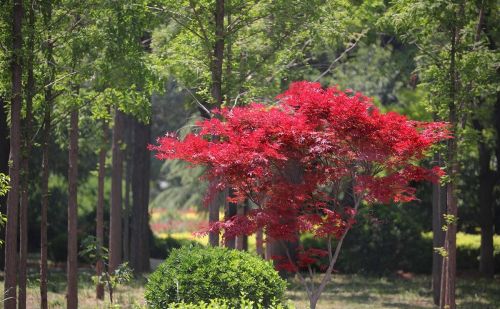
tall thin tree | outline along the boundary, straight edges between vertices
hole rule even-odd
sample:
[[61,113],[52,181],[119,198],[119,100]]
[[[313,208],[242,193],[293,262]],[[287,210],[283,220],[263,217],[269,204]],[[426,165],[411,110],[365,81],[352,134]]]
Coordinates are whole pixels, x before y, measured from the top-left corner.
[[147,147],[150,142],[151,128],[150,124],[144,124],[134,119],[132,120],[134,133],[133,152],[132,181],[132,192],[133,198],[132,205],[131,228],[131,253],[130,258],[131,266],[136,274],[149,271],[149,237],[150,237],[148,208],[149,204],[149,188],[150,166],[150,154],[147,150]]
[[122,148],[124,125],[123,121],[124,116],[117,106],[115,107],[114,114],[114,122],[112,142],[112,171],[111,194],[110,225],[109,248],[109,272],[114,272],[114,271],[122,261],[122,191],[123,169],[123,153]]
[[78,308],[78,263],[77,259],[78,253],[77,224],[78,219],[77,206],[78,156],[79,115],[78,106],[74,106],[71,111],[70,116],[69,145],[68,187],[68,239],[67,272],[67,309],[74,309]]
[[41,186],[42,194],[40,226],[41,231],[40,234],[40,281],[41,309],[48,309],[47,287],[48,265],[47,257],[48,259],[47,224],[47,216],[49,201],[49,148],[51,140],[52,120],[52,113],[53,103],[55,96],[53,89],[55,74],[54,43],[52,37],[52,1],[47,1],[42,7],[44,26],[48,34],[47,38],[44,45],[45,60],[47,68],[44,81],[44,113],[43,122],[42,145],[42,171]]
[[13,2],[12,21],[12,48],[11,71],[12,96],[11,101],[11,117],[10,140],[10,158],[11,164],[9,168],[10,184],[11,188],[8,195],[7,206],[7,217],[5,247],[5,267],[4,290],[4,309],[16,309],[17,272],[18,250],[17,251],[19,192],[20,169],[21,153],[20,155],[21,142],[21,123],[22,85],[22,35],[23,5],[22,0],[17,0]]
[[[439,248],[443,247],[444,238],[443,225],[443,216],[446,212],[446,186],[439,183],[432,184],[432,219],[433,241],[433,248]],[[438,250],[433,252],[432,267],[432,281],[433,299],[435,304],[439,305],[440,298],[441,276],[442,260],[443,258]],[[437,153],[434,157],[434,163],[438,166],[443,166],[444,164],[441,153]]]
[[33,98],[35,94],[34,62],[35,22],[34,1],[32,0],[28,8],[28,32],[26,67],[27,74],[26,91],[26,114],[24,123],[23,138],[22,173],[22,184],[20,210],[20,243],[19,266],[19,300],[18,309],[26,309],[26,298],[27,292],[26,288],[27,276],[28,235],[28,214],[29,192],[29,160],[31,151],[32,119],[32,108]]
[[[450,180],[447,186],[447,209],[445,223],[447,227],[445,235],[444,247],[446,251],[446,256],[443,260],[441,284],[440,308],[456,309],[455,295],[456,289],[456,237],[457,227],[456,223],[458,212],[457,183],[458,179],[459,165],[457,154],[458,148],[457,139],[449,139],[447,147],[447,153],[448,173]],[[448,106],[448,120],[450,124],[452,132],[457,133],[458,126],[457,95],[459,88],[459,79],[456,65],[457,47],[459,40],[459,32],[458,25],[454,24],[451,28],[450,43],[451,47],[449,53],[450,58],[449,71],[449,82],[450,96]],[[455,18],[459,19],[459,13],[457,12]]]
[[[96,212],[96,227],[97,253],[96,270],[97,276],[101,276],[105,270],[102,247],[104,243],[104,186],[106,170],[106,163],[107,145],[109,132],[107,120],[102,120],[102,140],[99,152],[98,163],[98,200]],[[96,288],[96,299],[104,299],[104,287],[102,283],[97,283]]]
[[[222,83],[223,64],[224,54],[224,13],[225,9],[224,0],[216,0],[214,16],[215,16],[215,42],[213,48],[213,52],[211,66],[211,94],[213,102],[217,108],[223,104]],[[220,200],[216,198],[213,198],[209,205],[209,224],[219,221],[219,216]],[[209,244],[212,246],[219,246],[219,233],[213,231],[209,233]],[[215,185],[211,184],[212,188]]]

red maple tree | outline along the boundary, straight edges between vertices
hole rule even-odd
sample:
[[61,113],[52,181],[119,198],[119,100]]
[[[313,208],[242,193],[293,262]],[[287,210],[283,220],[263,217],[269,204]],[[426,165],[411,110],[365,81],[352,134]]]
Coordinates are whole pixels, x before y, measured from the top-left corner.
[[[299,274],[305,285],[313,308],[330,277],[345,235],[354,223],[358,208],[365,204],[399,202],[407,202],[415,199],[414,181],[437,181],[443,173],[438,167],[429,169],[419,166],[419,161],[427,155],[433,144],[450,137],[446,123],[413,121],[395,112],[382,113],[371,103],[371,99],[349,90],[341,91],[334,87],[323,89],[319,83],[295,82],[272,105],[253,103],[247,106],[212,110],[214,117],[197,123],[198,129],[181,140],[171,133],[159,138],[158,145],[149,147],[156,152],[156,157],[163,160],[180,159],[193,165],[206,167],[206,177],[218,184],[208,193],[208,199],[217,190],[231,189],[230,202],[240,203],[248,199],[256,206],[246,214],[211,225],[211,230],[223,230],[225,237],[254,234],[261,227],[273,239],[286,241],[295,239],[297,233],[309,233],[328,240],[328,250],[299,251],[297,261],[285,260],[282,266],[292,272],[316,262],[319,257],[328,256],[329,261],[321,284],[315,288]],[[330,246],[333,241],[337,247]]]

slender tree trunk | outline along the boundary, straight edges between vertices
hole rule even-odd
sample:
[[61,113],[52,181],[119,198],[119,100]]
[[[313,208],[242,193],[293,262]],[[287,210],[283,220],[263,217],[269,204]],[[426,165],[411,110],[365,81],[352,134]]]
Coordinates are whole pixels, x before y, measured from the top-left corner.
[[495,181],[494,174],[489,168],[491,157],[490,151],[488,148],[483,142],[479,142],[479,159],[480,163],[479,184],[480,221],[481,231],[481,236],[480,259],[479,269],[482,275],[486,277],[492,278],[494,274],[494,249],[493,242],[494,230],[493,225],[494,221],[493,202]]
[[442,278],[441,285],[441,299],[440,304],[441,308],[452,309],[456,308],[455,296],[456,280],[456,237],[457,227],[456,222],[458,213],[457,208],[458,203],[457,198],[457,180],[459,168],[457,157],[458,146],[457,141],[458,116],[457,114],[456,97],[458,89],[458,74],[456,68],[456,50],[459,34],[456,25],[452,32],[451,40],[450,61],[450,100],[448,108],[449,110],[449,121],[452,131],[455,135],[455,138],[449,140],[448,143],[447,153],[448,174],[450,178],[447,188],[447,213],[448,219],[447,226],[447,230],[445,234],[445,248],[447,255],[443,260]]
[[149,214],[148,210],[149,202],[149,189],[150,167],[150,154],[147,147],[150,142],[151,134],[151,124],[145,125],[135,120],[133,125],[134,131],[133,155],[132,184],[132,194],[133,198],[131,224],[131,265],[137,275],[138,274],[149,271],[150,266],[149,263],[149,238],[150,234],[149,225]]
[[[444,233],[442,229],[444,223],[443,220],[443,216],[446,212],[446,185],[441,185],[437,183],[432,185],[432,218],[433,240],[433,248],[439,248],[443,247],[444,237]],[[441,280],[442,256],[436,251],[433,252],[432,275],[432,281],[433,299],[435,304],[439,306],[440,292]],[[443,166],[444,164],[440,154],[436,153],[434,158],[436,166]]]
[[[125,167],[125,195],[124,204],[123,227],[123,257],[124,261],[130,261],[130,254],[131,250],[130,245],[130,231],[131,211],[130,200],[131,180],[131,176],[133,163],[130,157],[131,156],[127,156]],[[127,153],[129,152],[127,148]],[[129,146],[130,144],[126,144]]]
[[123,138],[123,132],[124,128],[123,119],[124,117],[121,111],[117,108],[115,109],[112,149],[112,173],[111,196],[110,223],[109,252],[109,272],[113,273],[122,260],[122,190],[123,168],[123,152],[121,149]]
[[[104,262],[102,258],[102,247],[104,243],[104,190],[105,174],[106,172],[105,167],[107,150],[108,132],[108,123],[104,120],[102,124],[103,140],[99,151],[98,174],[98,200],[96,212],[96,238],[98,243],[97,254],[98,258],[96,262],[96,275],[101,276],[105,270],[104,267]],[[98,283],[96,286],[96,298],[103,300],[104,298],[104,286]]]
[[48,267],[47,257],[48,259],[47,222],[47,216],[49,200],[49,189],[48,185],[49,177],[49,147],[51,140],[51,130],[52,112],[54,96],[53,91],[53,86],[55,78],[55,62],[53,54],[54,45],[51,34],[52,10],[52,2],[47,2],[43,10],[45,27],[49,34],[45,44],[45,59],[48,70],[46,73],[44,98],[45,102],[44,111],[42,145],[42,173],[41,186],[42,194],[40,226],[40,244],[41,248],[40,255],[40,288],[41,300],[40,309],[48,309],[47,287]]
[[224,44],[225,40],[224,35],[224,19],[225,9],[224,0],[216,0],[215,11],[215,40],[211,74],[212,78],[212,87],[211,91],[212,97],[216,106],[220,106],[223,102],[222,85],[223,60],[224,58]]
[[[494,256],[490,256],[491,252],[490,246],[492,245],[492,239],[490,242],[490,234],[495,235],[495,211],[497,209],[499,200],[493,193],[491,209],[484,209],[484,216],[490,215],[491,223],[486,217],[482,223],[482,233],[481,248],[483,248],[483,225],[484,227],[485,234],[484,236],[486,249],[481,249],[480,270],[484,276],[489,277],[495,273]],[[492,5],[488,5],[487,2],[481,1],[480,16],[478,24],[476,42],[478,38],[483,30],[489,42],[488,46],[489,50],[493,51],[497,50],[496,36],[490,24],[495,25],[496,19],[491,23],[491,17],[493,12],[496,8],[494,2],[491,2]],[[494,106],[493,122],[496,133],[496,143],[494,151],[496,159],[496,169],[493,173],[494,182],[494,186],[500,185],[500,100],[500,91],[496,91],[496,102]],[[497,67],[496,72],[497,78],[500,78],[500,68]],[[488,256],[483,258],[483,253]]]
[[40,271],[40,281],[41,303],[41,309],[48,309],[47,292],[47,272],[48,268],[47,259],[47,214],[49,199],[49,190],[48,186],[49,174],[49,149],[51,125],[51,104],[50,100],[52,95],[50,90],[46,89],[45,99],[46,101],[44,120],[42,154],[42,172],[41,187],[42,191],[41,220],[41,236]]
[[[290,257],[288,258],[292,260],[289,262],[295,263],[297,256],[297,250],[299,243],[299,237],[298,232],[294,237],[294,239],[289,241],[277,241],[273,239],[268,235],[266,241],[266,259],[270,259],[274,256]],[[283,168],[282,172],[288,183],[297,185],[303,183],[303,171],[299,161],[293,160],[287,162],[287,165]],[[285,278],[290,274],[285,271],[280,271],[280,276]],[[288,222],[291,223],[293,226],[293,222]]]
[[257,255],[261,257],[265,257],[265,253],[263,243],[263,233],[262,229],[258,229],[256,233],[256,251]]
[[11,102],[10,158],[12,162],[9,169],[10,183],[11,188],[8,194],[7,207],[7,216],[5,246],[5,266],[4,289],[4,309],[16,309],[17,269],[18,248],[17,243],[19,193],[20,167],[21,132],[20,123],[22,96],[22,30],[23,8],[22,0],[16,0],[13,6],[13,20],[12,27],[13,49],[11,68],[12,97]]
[[130,261],[130,255],[131,251],[130,244],[130,237],[131,229],[130,231],[131,211],[130,199],[131,191],[130,193],[131,185],[132,171],[134,163],[133,158],[132,150],[134,129],[132,128],[134,124],[134,119],[130,116],[127,115],[124,120],[126,125],[125,126],[125,138],[126,150],[124,154],[125,168],[125,193],[124,202],[123,225],[123,257],[124,261]]
[[[227,202],[227,195],[232,196],[230,195],[234,195],[232,190],[228,189],[229,190],[225,190],[223,195],[225,200],[226,200],[224,204],[226,205],[225,210],[224,217],[225,220],[229,220],[237,214],[237,209],[239,208],[239,204]],[[236,249],[236,237],[224,237],[224,243],[225,247],[232,249]],[[241,243],[241,248],[239,249],[240,251],[242,247]]]
[[67,268],[67,309],[76,309],[78,306],[78,260],[77,262],[78,250],[77,221],[78,221],[77,206],[78,156],[78,124],[79,118],[78,107],[74,107],[70,116],[70,130],[69,134],[70,138],[69,153],[68,180],[68,245]]
[[27,48],[28,54],[26,66],[27,70],[26,101],[26,116],[24,126],[24,145],[22,160],[22,181],[23,183],[21,192],[20,215],[20,243],[19,266],[19,300],[18,309],[26,309],[26,298],[27,292],[26,288],[27,278],[28,233],[28,222],[29,184],[29,161],[31,150],[32,113],[32,103],[35,90],[35,82],[33,70],[35,18],[34,5],[32,0],[28,9],[29,15],[29,36]]
[[[224,47],[224,0],[216,0],[215,11],[215,41],[211,66],[211,91],[212,99],[216,107],[220,107],[223,101],[222,88],[222,75],[223,69]],[[218,198],[214,198],[208,205],[209,211],[209,225],[219,221],[219,215],[220,201]],[[212,246],[219,246],[219,233],[212,230],[209,234],[209,244]],[[210,187],[214,187],[215,184],[210,184]]]
[[[242,238],[242,249],[243,251],[247,251],[249,250],[248,245],[248,235],[243,235]],[[248,200],[246,200],[243,207],[243,215],[247,215],[247,214],[249,210],[250,209]]]
[[[495,232],[494,225],[495,214],[494,210],[495,200],[495,195],[494,190],[500,178],[500,168],[497,162],[497,168],[494,172],[490,168],[491,155],[490,150],[484,142],[479,142],[479,152],[480,170],[479,177],[480,187],[479,191],[480,211],[481,241],[479,270],[482,276],[489,278],[493,277],[495,272],[494,249],[494,236]],[[497,100],[494,108],[493,121],[497,133],[495,153],[498,162],[500,155],[500,91],[497,94]]]
[[[235,249],[240,250],[244,250],[244,245],[245,235],[240,235],[235,238]],[[241,205],[236,205],[237,209],[236,210],[236,215],[241,216],[245,215],[245,205],[243,205],[239,204]]]

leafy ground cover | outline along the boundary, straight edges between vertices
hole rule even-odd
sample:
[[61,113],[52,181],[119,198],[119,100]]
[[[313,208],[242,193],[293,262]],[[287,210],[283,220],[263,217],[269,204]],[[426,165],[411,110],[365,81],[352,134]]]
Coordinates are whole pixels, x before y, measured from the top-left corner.
[[[371,308],[369,309],[386,308],[420,309],[429,308],[434,308],[431,297],[429,276],[416,276],[405,279],[398,276],[384,277],[376,277],[357,275],[349,275],[337,274],[327,288],[324,295],[318,305],[319,309],[341,308],[346,309]],[[457,291],[458,307],[466,309],[487,309],[500,308],[500,277],[493,280],[485,280],[468,276],[459,278]],[[115,292],[115,308],[135,308],[140,309],[144,308],[144,288],[146,278],[134,280],[128,285],[119,287]],[[96,300],[90,272],[81,270],[79,284],[79,308],[85,309],[104,308],[109,308],[109,302]],[[49,281],[49,308],[65,308],[66,304],[65,293],[65,274],[61,271],[51,271]],[[291,280],[288,288],[287,297],[291,303],[298,309],[308,308],[308,300],[298,281]],[[32,274],[29,281],[28,300],[28,308],[38,308],[40,304],[37,276]]]

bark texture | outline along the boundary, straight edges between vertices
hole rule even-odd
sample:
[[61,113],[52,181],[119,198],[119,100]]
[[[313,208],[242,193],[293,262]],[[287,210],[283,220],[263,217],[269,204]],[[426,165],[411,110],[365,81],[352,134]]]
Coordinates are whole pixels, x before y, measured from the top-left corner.
[[71,111],[70,120],[70,127],[69,138],[70,136],[69,153],[68,180],[68,244],[67,267],[67,309],[78,309],[78,263],[77,259],[78,255],[78,248],[77,225],[78,218],[77,209],[78,164],[78,129],[79,113],[76,107]]
[[456,221],[458,213],[457,184],[457,180],[459,169],[459,165],[457,157],[458,146],[457,141],[457,135],[458,121],[456,97],[458,90],[458,74],[456,66],[456,60],[457,46],[459,34],[457,25],[452,29],[451,38],[450,61],[449,75],[450,81],[450,98],[448,107],[449,113],[449,122],[455,138],[448,140],[447,155],[448,173],[450,180],[447,186],[447,216],[449,216],[449,222],[447,222],[447,229],[445,235],[445,248],[447,255],[443,260],[441,286],[440,307],[448,309],[456,309],[455,295],[456,289],[456,236],[457,228]]
[[40,242],[41,246],[40,259],[40,282],[41,304],[42,309],[48,309],[47,294],[47,272],[48,266],[47,261],[48,255],[47,248],[48,244],[47,239],[47,215],[49,199],[49,190],[48,186],[49,174],[49,147],[51,136],[51,107],[50,98],[52,94],[50,90],[46,90],[46,101],[43,130],[42,155],[42,177],[41,181],[42,193],[41,218],[41,227]]
[[11,66],[11,83],[12,88],[11,111],[10,146],[10,156],[11,164],[9,168],[10,184],[11,188],[8,194],[7,203],[7,216],[5,246],[5,266],[4,289],[4,309],[16,309],[17,272],[18,252],[18,217],[19,197],[20,167],[21,153],[20,155],[21,141],[21,131],[20,122],[22,98],[22,32],[23,4],[22,0],[16,0],[13,5],[12,40],[13,46],[13,50]]
[[[223,103],[222,84],[223,61],[224,57],[224,14],[225,9],[224,0],[216,0],[214,16],[215,22],[215,41],[213,49],[211,68],[211,95],[216,107],[220,107]],[[208,204],[209,212],[209,224],[219,221],[219,217],[220,199],[215,198]],[[219,246],[219,233],[213,231],[209,233],[209,244],[212,246]],[[209,184],[212,187],[216,184]]]
[[113,273],[122,260],[122,190],[123,168],[123,152],[121,148],[122,147],[124,126],[123,120],[124,116],[121,111],[115,108],[112,149],[112,172],[111,195],[110,224],[109,249],[109,272]]
[[[104,243],[104,185],[106,169],[105,168],[107,150],[107,146],[109,131],[107,122],[103,120],[102,126],[103,136],[103,140],[99,151],[98,168],[98,200],[96,212],[96,239],[98,243],[97,253],[96,270],[96,274],[99,276],[105,271],[104,264],[102,257],[102,247]],[[96,299],[104,299],[104,286],[98,283],[96,286]]]
[[35,92],[35,82],[33,69],[34,47],[35,15],[33,5],[33,1],[31,1],[28,11],[29,13],[28,18],[29,38],[28,36],[27,51],[28,53],[26,67],[27,72],[26,93],[26,117],[24,123],[23,133],[24,133],[23,139],[22,172],[22,184],[21,193],[20,214],[19,218],[20,222],[20,238],[19,261],[19,288],[18,309],[26,309],[26,300],[27,292],[26,288],[27,280],[27,266],[28,244],[28,215],[29,193],[29,161],[31,150],[32,114],[32,103]]
[[[442,229],[444,223],[443,220],[443,216],[446,212],[446,185],[441,185],[437,183],[432,185],[432,218],[433,240],[433,248],[440,248],[444,246],[444,233]],[[442,261],[442,256],[436,251],[434,250],[432,262],[432,281],[433,299],[435,304],[439,306],[441,281]],[[437,153],[434,158],[436,166],[443,166],[444,163],[442,159],[441,154]]]
[[149,238],[150,234],[149,223],[149,214],[148,210],[149,202],[150,157],[147,147],[150,142],[151,134],[151,128],[150,124],[145,125],[135,120],[133,126],[134,130],[133,159],[134,163],[132,169],[132,193],[133,197],[131,223],[131,251],[130,258],[131,266],[136,274],[138,274],[149,271],[150,267],[149,262]]

